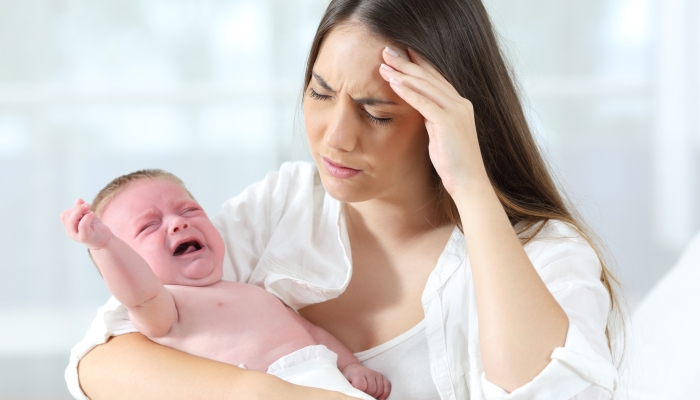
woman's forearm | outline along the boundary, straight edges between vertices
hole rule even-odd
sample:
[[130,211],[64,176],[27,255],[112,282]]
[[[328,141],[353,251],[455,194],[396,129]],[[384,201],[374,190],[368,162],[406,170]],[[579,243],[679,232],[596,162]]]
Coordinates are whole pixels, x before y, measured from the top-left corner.
[[137,332],[112,338],[108,343],[98,346],[89,352],[80,362],[78,369],[81,388],[91,400],[112,399],[186,400],[197,399],[244,399],[249,400],[282,398],[287,399],[348,400],[352,398],[339,393],[292,385],[274,376],[259,372],[246,370],[222,363],[198,357],[156,344]]
[[530,381],[550,362],[550,355],[555,348],[564,345],[568,327],[568,318],[547,288],[530,261],[514,231],[490,183],[485,179],[481,181],[472,181],[455,199],[461,217],[472,270],[479,321],[480,344],[483,365],[486,376],[490,381],[508,391],[512,391]]

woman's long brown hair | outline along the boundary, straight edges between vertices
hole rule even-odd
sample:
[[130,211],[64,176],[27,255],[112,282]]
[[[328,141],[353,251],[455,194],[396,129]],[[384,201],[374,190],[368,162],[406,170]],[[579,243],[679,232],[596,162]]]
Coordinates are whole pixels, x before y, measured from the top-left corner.
[[[321,21],[313,41],[307,64],[304,87],[308,87],[312,75],[312,71],[324,38],[335,27],[349,21],[357,22],[374,34],[401,48],[414,50],[435,67],[455,88],[461,95],[473,104],[479,145],[487,173],[499,199],[523,245],[533,239],[549,220],[564,221],[577,229],[596,251],[602,266],[601,281],[609,293],[611,306],[606,333],[611,350],[618,360],[622,357],[616,353],[611,328],[622,322],[617,291],[619,284],[604,262],[600,248],[583,222],[566,204],[553,180],[532,136],[510,71],[499,48],[497,39],[486,10],[480,0],[332,0]],[[461,221],[455,203],[441,184],[439,176],[433,170],[438,186],[438,194],[445,216],[461,229]]]

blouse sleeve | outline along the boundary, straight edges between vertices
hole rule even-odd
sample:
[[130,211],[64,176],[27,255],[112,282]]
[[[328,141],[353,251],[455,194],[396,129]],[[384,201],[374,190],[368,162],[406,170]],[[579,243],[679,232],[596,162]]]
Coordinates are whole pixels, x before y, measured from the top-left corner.
[[555,349],[551,356],[551,362],[532,381],[509,393],[487,380],[482,373],[481,379],[485,398],[491,400],[549,399],[598,400],[610,400],[617,386],[618,374],[613,364],[605,333],[610,306],[609,294],[601,281],[601,265],[597,255],[588,243],[572,228],[561,222],[550,222],[545,228],[525,249],[547,287],[568,316],[569,326],[564,346]]
[[[277,237],[277,242],[289,241],[294,237],[294,228],[302,222],[311,225],[311,216],[308,221],[295,221],[303,210],[311,210],[306,214],[316,215],[313,211],[323,204],[323,193],[320,183],[315,182],[317,174],[313,165],[306,163],[287,163],[282,165],[279,171],[268,173],[265,179],[248,187],[240,194],[225,203],[220,213],[212,219],[224,238],[226,249],[226,256],[224,260],[224,279],[228,280],[253,283],[264,286],[264,279],[253,282],[254,274],[260,265],[269,265],[271,260],[285,258],[284,254],[279,253],[281,246],[269,246],[271,238]],[[77,367],[81,358],[93,348],[106,342],[109,337],[137,331],[132,325],[127,311],[113,296],[98,312],[83,340],[72,348],[69,364],[65,372],[65,378],[70,392],[77,399],[87,399],[79,386]],[[303,254],[305,238],[300,235],[296,241],[300,246],[290,246]],[[278,226],[282,223],[288,228],[282,229]]]
[[82,341],[75,345],[71,350],[70,359],[64,375],[69,391],[74,398],[81,400],[89,400],[82,390],[79,383],[78,376],[78,364],[81,358],[91,350],[98,345],[106,343],[110,337],[135,332],[137,331],[131,323],[127,309],[123,306],[112,296],[106,304],[98,309],[97,314],[86,334]]

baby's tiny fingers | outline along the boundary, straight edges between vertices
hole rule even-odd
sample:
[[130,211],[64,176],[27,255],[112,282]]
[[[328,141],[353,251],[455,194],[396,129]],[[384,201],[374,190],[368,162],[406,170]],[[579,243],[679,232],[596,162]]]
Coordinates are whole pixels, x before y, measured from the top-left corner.
[[381,400],[385,400],[390,395],[391,391],[391,384],[389,380],[385,377],[383,377],[383,392],[379,399]]
[[94,213],[90,212],[87,212],[89,213],[83,215],[78,224],[78,231],[83,237],[86,233],[90,232],[90,227],[95,217]]
[[67,217],[69,213],[72,209],[68,209],[61,212],[60,217],[61,222],[65,225],[65,222]]
[[365,392],[373,396],[377,395],[376,394],[377,388],[376,380],[371,376],[370,376],[366,378],[367,382],[367,388]]
[[359,376],[359,377],[352,379],[352,384],[356,389],[367,392],[368,384],[366,377],[362,376]]
[[79,222],[82,217],[83,213],[80,206],[76,206],[70,209],[66,217],[65,224],[67,229],[69,228],[73,233],[77,232]]
[[374,395],[375,398],[379,398],[382,395],[384,387],[383,386],[383,377],[381,374],[377,374],[374,380],[375,380],[376,384],[375,383],[376,387]]

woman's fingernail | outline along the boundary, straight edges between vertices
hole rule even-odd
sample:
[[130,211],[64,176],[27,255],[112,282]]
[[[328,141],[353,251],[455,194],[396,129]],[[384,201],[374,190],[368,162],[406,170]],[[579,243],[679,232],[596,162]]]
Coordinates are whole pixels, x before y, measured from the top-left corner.
[[396,51],[387,46],[386,48],[385,46],[385,51],[389,54],[394,57],[398,57],[399,55]]
[[401,82],[400,82],[394,78],[390,78],[390,83],[395,85],[398,86],[403,86]]
[[380,67],[381,68],[382,68],[389,71],[394,71],[396,70],[391,67],[387,65],[382,63]]

